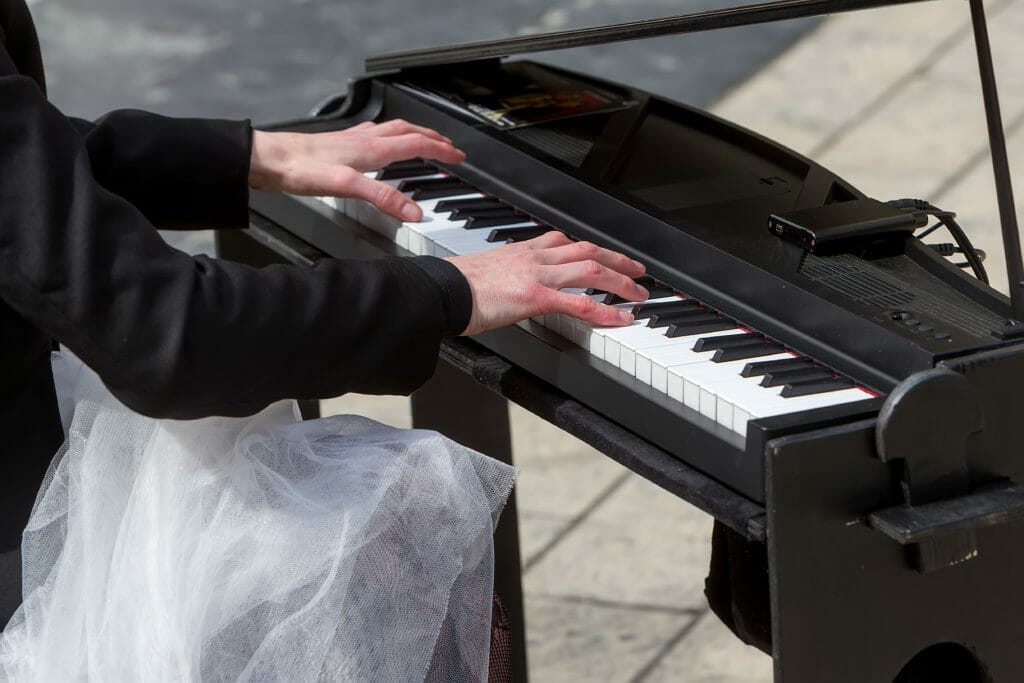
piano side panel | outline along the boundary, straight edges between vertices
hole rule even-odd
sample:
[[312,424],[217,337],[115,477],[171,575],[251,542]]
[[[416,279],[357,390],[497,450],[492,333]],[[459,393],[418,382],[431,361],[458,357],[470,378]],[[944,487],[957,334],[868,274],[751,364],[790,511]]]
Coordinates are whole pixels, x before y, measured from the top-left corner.
[[1017,522],[977,530],[980,555],[954,566],[923,574],[910,567],[906,548],[865,524],[866,513],[899,504],[902,500],[889,467],[874,456],[875,422],[867,421],[771,441],[768,450],[768,545],[773,613],[774,654],[777,683],[861,683],[865,681],[891,681],[915,654],[938,643],[957,643],[972,651],[996,681],[1016,681],[1024,667],[1020,620],[1024,604],[1024,593],[1017,588],[1024,569],[1024,547],[1019,542],[1024,524]]

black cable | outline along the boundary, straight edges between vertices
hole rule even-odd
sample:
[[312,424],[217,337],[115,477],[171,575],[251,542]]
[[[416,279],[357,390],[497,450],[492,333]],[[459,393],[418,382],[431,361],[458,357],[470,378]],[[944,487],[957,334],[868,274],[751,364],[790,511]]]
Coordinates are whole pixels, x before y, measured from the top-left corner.
[[966,264],[955,264],[959,266],[969,265],[977,279],[987,284],[989,280],[982,262],[984,257],[979,255],[979,250],[975,249],[964,231],[955,220],[955,213],[937,208],[928,202],[920,199],[906,198],[889,201],[888,204],[906,212],[934,218],[939,222],[917,235],[918,240],[933,232],[940,226],[945,227],[956,243],[958,251],[962,253],[966,259]]
[[[926,245],[931,249],[941,256],[949,258],[957,254],[963,253],[962,249],[954,243],[934,243]],[[986,258],[986,253],[980,249],[975,249],[980,261],[984,262]],[[953,265],[961,268],[970,267],[970,264],[966,261],[961,262],[953,262]]]
[[925,230],[915,236],[919,239],[922,239],[944,225],[940,222],[937,222]]
[[975,274],[978,279],[987,284],[989,282],[987,274],[975,249],[962,229],[953,218],[939,218],[945,225],[956,241]]

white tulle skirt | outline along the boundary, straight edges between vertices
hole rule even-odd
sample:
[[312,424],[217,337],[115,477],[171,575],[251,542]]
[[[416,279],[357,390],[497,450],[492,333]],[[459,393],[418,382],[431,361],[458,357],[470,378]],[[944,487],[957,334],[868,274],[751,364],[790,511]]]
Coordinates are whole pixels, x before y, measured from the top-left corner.
[[90,373],[71,366],[77,389],[67,442],[53,462],[23,538],[24,602],[0,637],[0,681],[418,681],[487,680],[493,576],[492,532],[514,480],[515,469],[469,450],[431,431],[394,429],[358,416],[338,416],[300,423],[294,402],[277,403],[254,417],[175,421],[144,418],[119,405]]

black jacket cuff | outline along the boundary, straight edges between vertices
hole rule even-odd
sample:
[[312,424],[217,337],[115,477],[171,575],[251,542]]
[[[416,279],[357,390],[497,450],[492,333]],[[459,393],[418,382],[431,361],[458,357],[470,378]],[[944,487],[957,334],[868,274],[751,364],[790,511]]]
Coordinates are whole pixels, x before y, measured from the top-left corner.
[[442,327],[445,336],[457,336],[462,334],[469,324],[473,308],[472,294],[467,280],[458,268],[448,261],[430,256],[418,256],[409,259],[427,273],[440,289],[444,307],[445,323]]

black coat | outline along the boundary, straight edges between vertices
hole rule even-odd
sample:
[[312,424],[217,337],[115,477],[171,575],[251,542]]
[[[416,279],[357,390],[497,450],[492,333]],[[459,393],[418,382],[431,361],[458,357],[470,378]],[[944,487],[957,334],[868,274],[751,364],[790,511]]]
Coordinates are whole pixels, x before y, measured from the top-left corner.
[[47,102],[36,34],[24,0],[0,0],[0,552],[16,547],[40,481],[62,439],[49,364],[55,340],[77,353],[127,406],[150,416],[181,418],[250,414],[279,398],[325,398],[353,391],[368,393],[408,393],[431,376],[442,336],[461,332],[468,322],[472,300],[467,282],[450,263],[428,257],[367,262],[323,259],[313,269],[279,265],[258,269],[180,252],[165,245],[156,228],[243,228],[247,223],[247,176],[252,132],[248,122],[166,118],[138,111],[117,111],[94,123],[68,118]]

